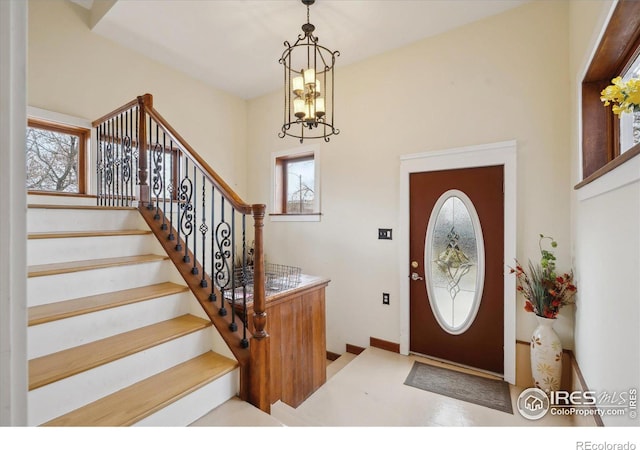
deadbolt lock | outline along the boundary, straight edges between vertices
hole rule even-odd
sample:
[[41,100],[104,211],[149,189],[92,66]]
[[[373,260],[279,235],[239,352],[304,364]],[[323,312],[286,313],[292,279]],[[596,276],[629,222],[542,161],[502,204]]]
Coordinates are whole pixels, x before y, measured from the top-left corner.
[[416,261],[412,261],[411,263],[411,267],[415,269],[419,267],[419,263]]

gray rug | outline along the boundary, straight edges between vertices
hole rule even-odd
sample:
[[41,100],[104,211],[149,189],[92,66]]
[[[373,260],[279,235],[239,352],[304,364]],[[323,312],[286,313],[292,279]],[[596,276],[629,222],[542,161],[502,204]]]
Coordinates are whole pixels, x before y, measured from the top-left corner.
[[513,414],[509,386],[506,382],[455,371],[422,363],[416,361],[404,383],[406,385],[490,408]]

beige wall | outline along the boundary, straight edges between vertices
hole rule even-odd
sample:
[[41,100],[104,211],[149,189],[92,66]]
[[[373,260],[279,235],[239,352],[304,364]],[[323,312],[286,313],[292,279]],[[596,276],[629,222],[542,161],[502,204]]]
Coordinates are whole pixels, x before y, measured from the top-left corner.
[[[600,391],[621,391],[640,387],[640,336],[638,324],[640,320],[640,277],[640,185],[637,175],[640,171],[640,162],[632,160],[589,186],[572,193],[572,221],[576,270],[580,289],[576,314],[575,349],[576,359],[589,388]],[[582,78],[613,2],[606,0],[572,3],[570,11],[571,120],[572,184],[580,181],[580,110],[579,95]],[[636,175],[636,181],[605,192],[601,187],[616,184],[630,166]],[[606,426],[639,425],[639,421],[623,417],[602,417]],[[597,195],[584,199],[587,190]]]
[[154,106],[174,127],[215,169],[242,197],[245,193],[246,143],[246,102],[216,89],[90,32],[88,11],[65,0],[29,0],[28,91],[28,102],[30,106],[91,120],[96,119],[140,95],[150,92],[154,97]]
[[[396,236],[399,224],[399,159],[400,155],[515,139],[518,146],[517,255],[522,260],[538,257],[536,236],[540,233],[552,235],[561,243],[557,252],[560,269],[574,265],[579,285],[575,345],[573,335],[574,309],[563,309],[558,325],[564,348],[575,348],[576,357],[589,388],[610,390],[636,387],[639,378],[638,323],[640,188],[639,182],[581,202],[572,187],[579,179],[579,82],[612,1],[584,0],[573,2],[539,1],[348,67],[337,66],[336,103],[339,135],[321,146],[322,190],[322,221],[310,223],[267,222],[265,228],[268,261],[301,266],[305,272],[327,276],[332,280],[327,292],[327,321],[328,351],[342,353],[346,343],[367,347],[371,336],[395,342],[400,340],[399,242],[377,240],[377,227],[393,228]],[[29,0],[28,95],[29,105],[91,120],[144,92],[154,93],[156,107],[247,201],[270,203],[270,153],[300,147],[295,139],[278,139],[282,109],[280,92],[245,102],[123,48],[88,31],[89,12],[66,1]],[[536,320],[524,312],[519,302],[517,317],[517,339],[528,341]],[[381,292],[391,293],[391,306],[382,306]],[[607,424],[629,424],[621,420],[604,419]],[[618,228],[610,232],[611,217]]]
[[[347,343],[366,347],[371,336],[394,342],[400,341],[399,242],[377,240],[377,227],[399,229],[399,156],[406,154],[517,139],[518,151],[518,233],[517,254],[520,259],[538,258],[537,239],[539,232],[554,236],[560,244],[557,254],[560,268],[570,263],[569,190],[570,167],[568,97],[568,2],[536,2],[348,67],[336,68],[336,124],[342,131],[327,144],[321,143],[322,197],[322,220],[318,223],[265,223],[267,253],[270,261],[301,266],[305,272],[326,276],[332,280],[327,291],[327,323],[328,351],[343,352]],[[295,139],[281,140],[277,136],[281,118],[281,93],[277,92],[249,102],[249,122],[254,125],[248,139],[249,199],[269,203],[269,164],[271,152],[300,147]],[[536,320],[518,305],[517,338],[528,342]],[[558,324],[564,347],[572,348],[572,311],[569,307]],[[391,293],[391,305],[382,306],[382,291]],[[339,48],[339,43],[324,43]]]

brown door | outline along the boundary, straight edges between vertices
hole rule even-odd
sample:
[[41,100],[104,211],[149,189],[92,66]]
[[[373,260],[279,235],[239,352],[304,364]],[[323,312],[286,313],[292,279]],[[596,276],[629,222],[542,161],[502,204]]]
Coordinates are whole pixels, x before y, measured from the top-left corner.
[[410,303],[410,351],[501,374],[504,370],[503,334],[504,330],[503,290],[504,264],[503,258],[504,222],[503,166],[496,166],[417,173],[410,174]]

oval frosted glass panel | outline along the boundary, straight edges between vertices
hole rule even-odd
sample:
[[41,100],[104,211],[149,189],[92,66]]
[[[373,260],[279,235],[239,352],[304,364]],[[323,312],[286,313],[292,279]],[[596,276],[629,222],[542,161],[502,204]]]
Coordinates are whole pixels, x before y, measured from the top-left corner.
[[441,327],[450,334],[460,334],[466,331],[474,321],[480,305],[484,281],[484,248],[482,231],[476,210],[468,196],[459,190],[451,190],[444,193],[435,204],[428,223],[425,242],[425,268],[427,292],[433,313]]

